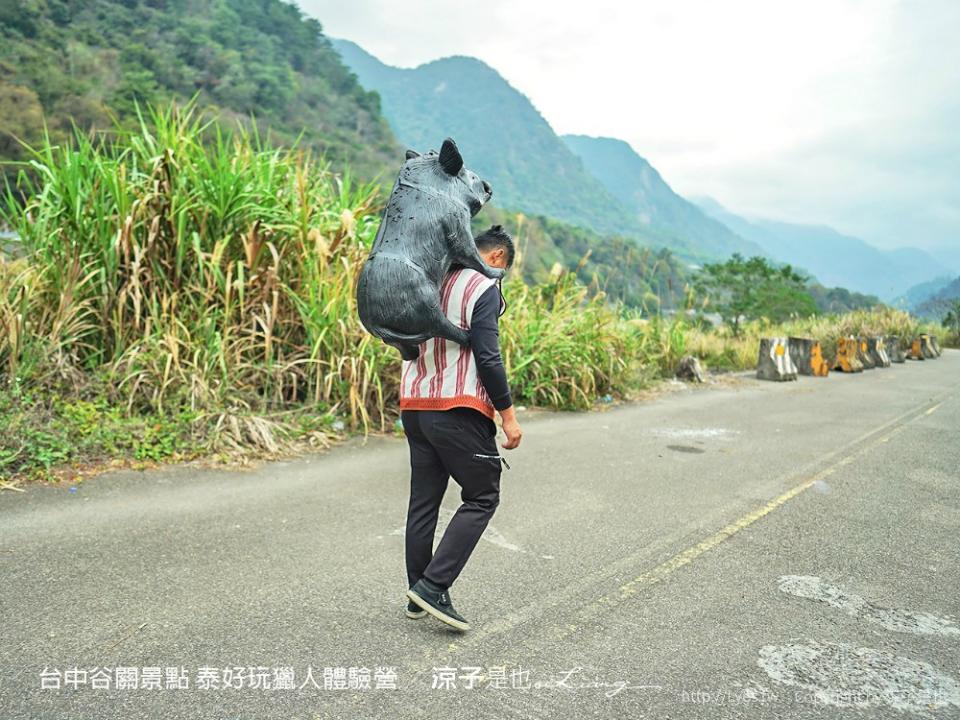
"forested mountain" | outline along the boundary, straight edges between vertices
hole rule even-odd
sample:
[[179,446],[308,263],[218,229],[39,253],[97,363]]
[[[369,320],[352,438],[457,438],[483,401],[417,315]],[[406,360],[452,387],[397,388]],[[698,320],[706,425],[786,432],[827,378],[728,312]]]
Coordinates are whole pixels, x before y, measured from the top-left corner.
[[616,197],[639,217],[643,223],[665,234],[672,234],[695,245],[697,249],[712,257],[724,257],[737,251],[745,256],[766,254],[760,246],[742,238],[717,220],[708,216],[702,210],[673,191],[655,168],[625,141],[613,138],[566,135],[561,137],[572,151],[582,159],[587,169]]
[[957,277],[937,292],[934,295],[931,299],[935,302],[940,301],[950,301],[960,299],[960,277]]
[[713,200],[705,198],[697,201],[700,207],[742,236],[757,243],[771,256],[809,272],[826,286],[838,286],[877,296],[884,301],[891,301],[900,296],[912,286],[943,274],[943,266],[922,250],[908,248],[891,251],[882,251],[857,238],[845,235],[827,226],[804,225],[766,220],[747,220],[728,211]]
[[934,297],[951,283],[953,279],[951,275],[943,275],[932,280],[915,285],[907,290],[904,294],[895,301],[895,305],[914,312],[927,301]]
[[912,295],[913,299],[908,306],[909,310],[923,317],[941,319],[946,313],[951,311],[960,299],[960,276],[952,279],[946,278],[941,278],[932,283],[928,283],[926,288],[917,293],[917,288],[913,288],[913,293],[907,293],[908,298]]
[[[203,3],[188,1],[36,0],[14,3],[0,1],[0,162],[27,157],[18,139],[38,143],[46,123],[55,140],[67,139],[73,124],[112,133],[115,118],[128,127],[136,120],[136,103],[160,103],[173,97],[184,101],[198,94],[198,106],[216,112],[224,123],[256,121],[261,134],[279,145],[294,142],[302,132],[302,142],[326,151],[337,171],[347,165],[368,178],[380,173],[388,184],[403,161],[403,151],[380,112],[380,96],[363,88],[322,33],[320,23],[302,16],[295,6],[279,1],[214,0]],[[526,252],[525,276],[533,281],[547,278],[555,262],[571,270],[589,249],[589,262],[577,270],[581,278],[607,290],[611,297],[655,310],[661,301],[669,305],[682,294],[685,265],[668,253],[641,248],[631,241],[613,238],[542,217],[529,217],[519,228],[516,214],[489,208],[478,219],[479,225],[499,221],[519,232]],[[533,186],[542,186],[546,204],[564,215],[565,196],[549,197],[562,186],[578,187],[573,196],[608,228],[616,224],[610,218],[625,212],[540,119],[542,133],[517,154],[485,153],[514,166],[516,177],[524,178],[521,168],[545,173]],[[408,144],[422,149],[439,146],[444,136],[424,132]],[[432,109],[441,125],[456,108],[440,103]],[[496,187],[497,199],[510,199],[510,184]],[[466,59],[460,59],[482,75],[485,65]],[[469,162],[485,154],[462,147]],[[19,166],[7,163],[5,170],[13,175]],[[513,98],[511,89],[502,100],[508,105]]]
[[201,106],[213,106],[226,121],[255,114],[260,125],[277,142],[292,142],[302,132],[305,143],[324,150],[335,163],[347,163],[368,176],[395,166],[400,152],[386,122],[381,118],[378,95],[364,89],[342,63],[316,20],[304,17],[296,6],[280,0],[209,0],[0,0],[0,161],[23,157],[17,138],[36,143],[42,135],[44,118],[55,137],[67,135],[73,119],[81,127],[111,128],[111,113],[128,123],[134,116],[135,101],[160,101],[170,98],[187,99],[198,93]]
[[822,313],[843,313],[855,310],[873,308],[882,303],[877,296],[854,292],[841,287],[828,288],[814,281],[808,285],[807,290],[816,304],[818,311]]
[[[26,157],[20,142],[39,143],[46,125],[55,142],[66,138],[73,124],[109,133],[116,117],[122,127],[135,123],[136,103],[198,97],[199,106],[216,112],[223,122],[256,123],[261,135],[278,145],[299,141],[324,152],[339,171],[346,166],[368,179],[379,173],[388,184],[402,163],[404,145],[420,150],[438,147],[448,134],[456,138],[468,163],[494,186],[494,206],[481,213],[480,224],[500,216],[509,227],[521,210],[527,214],[528,277],[541,279],[556,261],[569,268],[590,248],[590,262],[578,271],[588,283],[595,273],[612,296],[649,307],[654,296],[670,305],[682,296],[685,263],[650,247],[668,248],[688,262],[724,258],[732,252],[767,255],[806,269],[826,285],[839,285],[889,298],[940,272],[930,270],[930,258],[917,250],[886,254],[826,229],[768,223],[758,227],[730,214],[702,211],[674,193],[653,167],[620,140],[557,136],[529,101],[486,64],[468,57],[445,58],[410,70],[388,67],[348,41],[328,41],[318,23],[284,0],[21,0],[0,0],[0,163]],[[855,297],[834,297],[829,303],[866,302]],[[0,172],[14,174],[19,166],[6,162]]]
[[574,270],[585,285],[602,290],[612,299],[623,301],[627,306],[641,308],[651,313],[682,305],[691,273],[689,267],[666,248],[655,248],[639,246],[631,240],[617,236],[601,236],[594,232],[542,216],[531,216],[487,206],[474,219],[473,224],[476,235],[492,224],[501,224],[515,238],[520,255],[516,261],[528,283],[548,280],[556,264],[566,270]]
[[336,39],[332,42],[363,85],[380,93],[383,112],[401,143],[420,152],[439,146],[447,135],[455,139],[469,167],[491,183],[495,205],[549,216],[603,233],[630,233],[641,237],[642,229],[629,212],[584,167],[582,161],[563,143],[528,99],[505,81],[496,71],[477,59],[460,56],[444,58],[408,70],[384,64],[352,42]]

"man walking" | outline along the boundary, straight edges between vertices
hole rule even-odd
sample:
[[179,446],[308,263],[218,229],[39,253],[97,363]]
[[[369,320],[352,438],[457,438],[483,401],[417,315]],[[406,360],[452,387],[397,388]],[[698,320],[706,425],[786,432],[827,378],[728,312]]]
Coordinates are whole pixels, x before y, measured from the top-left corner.
[[[410,449],[411,479],[405,543],[408,596],[407,617],[420,618],[428,613],[462,632],[470,628],[468,621],[454,609],[448,590],[463,568],[498,505],[502,459],[496,445],[495,411],[499,412],[506,437],[505,450],[518,447],[522,434],[515,413],[499,348],[498,319],[506,307],[497,281],[469,268],[453,266],[441,288],[441,309],[453,323],[470,330],[470,346],[435,337],[421,344],[418,359],[403,362],[400,396],[401,418]],[[475,239],[479,253],[488,265],[509,269],[516,253],[511,236],[496,224]],[[450,476],[460,485],[462,503],[450,521],[436,549],[432,551],[439,510]]]

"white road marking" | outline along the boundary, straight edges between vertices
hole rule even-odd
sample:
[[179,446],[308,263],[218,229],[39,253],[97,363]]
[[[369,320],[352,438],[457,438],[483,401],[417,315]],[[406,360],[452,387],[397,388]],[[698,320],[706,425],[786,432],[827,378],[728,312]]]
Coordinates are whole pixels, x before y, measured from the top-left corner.
[[708,438],[728,439],[733,435],[740,434],[740,431],[723,428],[706,427],[708,428],[657,428],[650,431],[652,435],[663,438],[672,439],[685,439]]
[[928,613],[882,607],[860,596],[849,593],[815,576],[799,576],[789,575],[779,577],[778,586],[782,592],[798,597],[821,602],[836,608],[853,617],[878,624],[889,630],[916,634],[933,635],[960,636],[960,628],[949,619]]
[[[501,532],[495,528],[492,524],[488,524],[484,532],[481,536],[481,540],[484,540],[492,544],[514,552],[526,553],[527,551],[517,544],[509,542]],[[439,513],[436,533],[441,536],[456,512],[441,506]],[[394,530],[389,534],[394,535],[405,536],[405,526],[399,528]]]
[[810,700],[833,706],[863,708],[884,705],[903,711],[925,712],[950,706],[960,707],[960,684],[931,665],[883,651],[838,643],[822,643],[808,641],[801,644],[767,645],[760,648],[757,664],[776,682],[808,691]]

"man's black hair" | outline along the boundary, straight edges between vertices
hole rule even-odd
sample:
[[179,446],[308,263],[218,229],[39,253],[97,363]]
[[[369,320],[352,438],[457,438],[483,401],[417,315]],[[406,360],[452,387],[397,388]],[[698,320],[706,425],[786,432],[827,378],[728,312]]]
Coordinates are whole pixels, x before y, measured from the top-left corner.
[[501,225],[493,225],[474,239],[475,243],[479,251],[488,251],[502,246],[506,250],[507,268],[512,267],[515,254],[515,247],[512,236],[504,230]]

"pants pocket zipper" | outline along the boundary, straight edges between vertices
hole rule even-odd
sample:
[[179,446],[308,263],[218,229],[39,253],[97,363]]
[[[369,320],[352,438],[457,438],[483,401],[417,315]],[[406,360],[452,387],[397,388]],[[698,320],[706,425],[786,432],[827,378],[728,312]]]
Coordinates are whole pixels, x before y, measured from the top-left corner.
[[486,454],[474,453],[473,455],[474,457],[483,458],[493,459],[501,461],[505,467],[509,470],[510,466],[504,457],[500,455],[492,455]]

